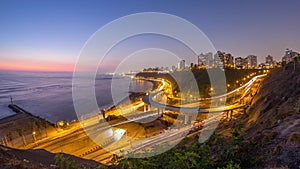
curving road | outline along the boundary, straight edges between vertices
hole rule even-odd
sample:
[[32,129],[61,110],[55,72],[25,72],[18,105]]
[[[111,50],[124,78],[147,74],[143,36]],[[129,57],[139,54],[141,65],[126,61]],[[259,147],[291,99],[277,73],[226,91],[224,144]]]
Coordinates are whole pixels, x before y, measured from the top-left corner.
[[[147,95],[142,99],[145,104],[151,105],[155,107],[163,109],[177,112],[192,113],[192,114],[199,113],[210,113],[226,111],[237,109],[241,108],[245,106],[245,104],[237,103],[233,103],[235,104],[225,106],[208,108],[202,108],[198,106],[192,107],[181,106],[177,106],[166,104],[160,103],[153,100],[153,98],[159,94],[164,91],[160,91],[150,94]],[[266,74],[262,74],[264,75],[259,75],[254,77],[248,82],[242,86],[228,93],[218,96],[214,96],[210,98],[210,100],[214,100],[218,99],[225,98],[230,95],[237,93],[243,90],[245,90],[245,91],[240,99],[242,99],[245,97],[251,86],[255,81],[266,76]],[[201,103],[199,102],[195,103],[192,103],[198,105]]]

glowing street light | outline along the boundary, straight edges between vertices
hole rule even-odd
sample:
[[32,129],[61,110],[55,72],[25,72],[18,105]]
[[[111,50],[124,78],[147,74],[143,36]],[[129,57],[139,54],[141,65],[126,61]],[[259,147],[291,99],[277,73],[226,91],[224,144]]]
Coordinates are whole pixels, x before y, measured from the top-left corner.
[[62,120],[58,122],[58,125],[61,127],[65,126],[64,125],[64,120],[63,122]]
[[35,137],[36,133],[34,130],[32,133],[32,135],[35,143],[36,139],[36,135]]

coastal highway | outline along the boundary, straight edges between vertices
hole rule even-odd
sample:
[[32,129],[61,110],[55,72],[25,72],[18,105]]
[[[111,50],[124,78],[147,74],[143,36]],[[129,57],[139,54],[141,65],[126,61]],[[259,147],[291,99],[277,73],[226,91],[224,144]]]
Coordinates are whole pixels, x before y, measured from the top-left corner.
[[[181,106],[167,105],[165,103],[161,103],[153,100],[153,98],[163,91],[158,91],[158,92],[147,95],[143,98],[143,102],[149,105],[163,109],[177,112],[181,112],[194,114],[198,112],[199,113],[211,113],[215,112],[226,111],[236,109],[238,109],[245,106],[245,104],[237,103],[233,103],[235,104],[225,106],[208,108],[203,108],[199,107],[200,103],[200,102],[193,103],[186,106],[187,104]],[[242,86],[228,93],[218,96],[214,96],[208,99],[211,100],[226,99],[227,96],[244,91],[244,92],[240,99],[243,99],[247,94],[253,83],[260,79],[265,77],[267,75],[265,74],[261,75],[259,75],[254,77],[248,82]]]
[[[108,124],[105,122],[100,123],[99,124],[99,120],[103,119],[102,116],[93,116],[98,122],[94,123],[95,120],[90,120],[92,121],[87,120],[83,122],[85,126],[82,128],[80,124],[74,125],[74,127],[68,130],[64,130],[57,133],[54,137],[50,137],[46,139],[40,140],[34,143],[27,146],[27,148],[41,149],[39,148],[45,149],[51,152],[62,152],[79,156],[88,152],[92,149],[99,146],[93,142],[90,138],[97,138],[101,137],[101,140],[97,143],[106,142],[113,136],[115,129],[110,128],[113,127],[117,128],[120,124],[121,125],[137,121],[141,121],[148,118],[157,118],[157,112],[148,112],[146,113],[142,113],[138,115],[127,116],[127,121],[113,121]],[[140,113],[139,111],[135,113]]]
[[[119,140],[110,146],[110,152],[121,155],[125,155],[129,153],[138,152],[143,152],[150,147],[163,143],[175,144],[186,136],[187,133],[193,129],[193,125],[189,125],[176,129],[168,130],[158,135],[153,136],[149,138],[141,139],[137,139],[133,138],[123,137]],[[257,84],[265,75],[255,77],[243,86],[236,90],[230,93],[231,95],[234,92],[239,92],[243,91],[244,92],[241,97],[245,97],[250,94],[251,88],[255,88]],[[90,153],[85,157],[99,161],[104,161],[110,157],[110,154],[102,152],[105,150],[95,151]],[[222,113],[213,114],[207,119],[201,122],[205,124],[205,128],[209,128],[211,124],[213,124],[221,119],[224,114]],[[228,110],[242,108],[245,106],[244,104],[237,103],[224,107],[215,107],[211,109],[211,111],[222,112]],[[213,99],[218,99],[221,97],[216,97]],[[200,132],[201,131],[195,131]],[[182,105],[185,106],[187,105]]]
[[[179,140],[179,141],[185,137],[187,133],[193,129],[193,125],[189,125],[181,128],[169,131],[166,132],[161,134],[147,139],[146,141],[138,143],[125,151],[129,153],[135,152],[140,150],[144,150],[148,147],[166,142],[174,141]],[[237,89],[227,94],[232,94],[235,92],[241,92],[244,88],[244,92],[241,97],[242,99],[251,93],[251,88],[252,88],[256,89],[257,83],[259,83],[261,79],[265,77],[267,75],[260,75],[253,78],[249,81],[249,82]],[[218,112],[222,112],[226,110],[229,110],[241,108],[245,106],[244,104],[236,103],[236,104],[225,106],[227,107],[219,107],[211,108],[210,111]],[[214,114],[209,118],[201,122],[206,125],[205,126],[206,128],[217,121],[219,121],[224,114],[222,113],[218,113],[220,114]],[[224,95],[222,96],[214,97],[214,99],[218,99],[226,96],[228,95]]]
[[[143,113],[139,112],[141,114],[136,115],[136,110],[132,111],[132,109],[128,108],[127,113],[131,112],[126,121],[120,121],[110,122],[110,126],[104,123],[99,123],[99,120],[103,119],[102,115],[93,116],[82,120],[80,124],[84,126],[84,131],[79,124],[68,130],[62,131],[55,136],[47,139],[38,141],[28,148],[36,148],[34,149],[43,148],[52,152],[62,152],[78,156],[89,159],[92,159],[103,162],[107,162],[112,155],[112,153],[120,154],[121,149],[123,154],[125,153],[136,152],[160,143],[167,142],[173,142],[181,139],[185,136],[187,132],[191,130],[193,126],[185,126],[181,128],[171,130],[149,138],[142,139],[137,139],[123,136],[127,134],[125,130],[116,129],[121,125],[149,118],[156,118],[158,114],[157,111],[152,111]],[[100,147],[89,138],[88,135],[93,138],[97,138],[104,143],[108,141],[108,148],[111,152],[108,152]],[[241,104],[233,104],[226,107],[216,107],[211,110],[220,112],[225,110],[236,109],[242,106]],[[208,126],[216,120],[218,120],[222,114],[216,114],[205,120],[205,126]],[[244,98],[250,91],[250,89],[257,80],[253,79],[243,86],[245,91]],[[118,139],[114,139],[110,144],[111,137],[114,137],[119,131]],[[143,103],[137,103],[136,108],[143,106]],[[163,89],[164,85],[163,81],[160,90],[155,91],[156,93]],[[234,92],[239,92],[242,90],[237,90]],[[147,96],[154,96],[154,95],[151,94]],[[215,97],[215,99],[219,99],[219,97]],[[112,126],[115,129],[111,129]]]
[[[119,154],[119,155],[123,154],[124,155],[128,153],[143,151],[152,146],[163,143],[167,142],[168,143],[176,143],[176,141],[179,141],[185,137],[187,133],[193,129],[193,125],[189,125],[176,129],[168,130],[165,132],[158,135],[153,136],[149,138],[142,139],[138,139],[125,137],[121,137],[121,139],[116,142],[109,147],[111,153]],[[236,90],[235,90],[227,95],[232,94],[235,92],[239,92],[243,91],[244,93],[241,97],[245,97],[251,92],[250,88],[255,86],[255,82],[259,82],[259,79],[264,77],[265,75],[262,76],[257,76],[255,77],[243,86]],[[102,152],[104,151],[103,150],[95,151],[90,153],[85,157],[99,161],[104,161],[109,158],[111,154]],[[225,114],[221,113],[211,115],[211,117],[201,122],[205,124],[205,128],[209,128],[211,124],[213,124],[221,118]],[[244,104],[237,103],[224,107],[215,107],[211,109],[211,111],[222,112],[226,110],[236,109],[244,107]],[[165,83],[162,80],[162,85],[160,89],[155,91],[158,92],[163,89]],[[216,97],[213,99],[219,99],[220,97]],[[226,96],[221,96],[222,98]]]

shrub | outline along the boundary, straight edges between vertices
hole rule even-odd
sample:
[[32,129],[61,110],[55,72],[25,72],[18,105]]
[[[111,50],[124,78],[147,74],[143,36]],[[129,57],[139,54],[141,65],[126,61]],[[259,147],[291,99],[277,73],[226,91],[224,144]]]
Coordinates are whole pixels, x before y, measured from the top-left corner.
[[300,98],[296,103],[295,108],[294,106],[295,113],[300,113]]
[[76,166],[74,163],[74,161],[71,161],[68,157],[64,157],[63,154],[59,153],[55,155],[55,164],[59,166],[60,169],[80,169],[80,167]]

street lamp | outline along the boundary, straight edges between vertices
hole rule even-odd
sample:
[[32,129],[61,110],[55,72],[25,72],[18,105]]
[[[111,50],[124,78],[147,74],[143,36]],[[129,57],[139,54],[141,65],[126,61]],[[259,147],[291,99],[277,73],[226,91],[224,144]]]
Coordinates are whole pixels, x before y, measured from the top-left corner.
[[32,133],[34,141],[35,143],[36,140],[36,136],[35,138],[36,132],[34,130]]
[[63,122],[62,120],[58,122],[58,125],[61,127],[65,126],[64,125],[64,120]]

